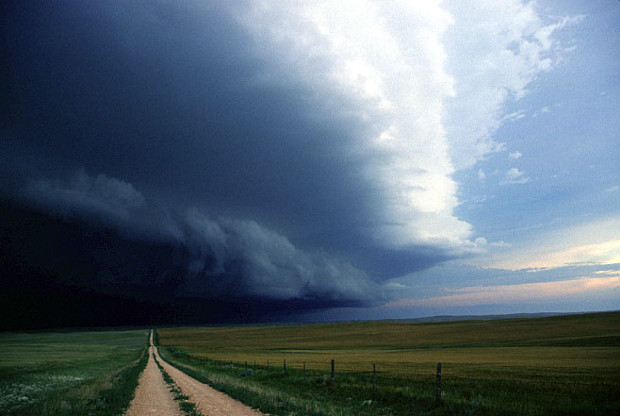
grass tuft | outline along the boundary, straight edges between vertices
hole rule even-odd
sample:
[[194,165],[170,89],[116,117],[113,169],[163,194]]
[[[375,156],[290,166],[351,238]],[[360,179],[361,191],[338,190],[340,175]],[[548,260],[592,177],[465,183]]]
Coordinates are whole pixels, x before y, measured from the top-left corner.
[[158,358],[153,357],[157,366],[161,372],[165,382],[168,384],[170,390],[174,396],[174,400],[179,402],[179,406],[182,412],[184,412],[186,416],[205,416],[197,410],[195,403],[191,402],[189,396],[183,394],[180,388],[176,384],[172,378],[165,370],[161,365],[157,359]]

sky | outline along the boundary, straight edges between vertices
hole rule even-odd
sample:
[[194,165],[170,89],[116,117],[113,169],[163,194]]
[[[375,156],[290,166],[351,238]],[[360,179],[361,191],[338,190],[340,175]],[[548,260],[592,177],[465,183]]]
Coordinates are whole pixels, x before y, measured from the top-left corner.
[[0,200],[2,207],[2,262],[6,326],[96,325],[152,322],[195,323],[289,320],[385,319],[443,315],[620,310],[620,52],[620,2],[608,0],[526,1],[517,0],[375,1],[96,1],[61,0],[56,2],[8,1],[2,9],[2,125],[0,145]]

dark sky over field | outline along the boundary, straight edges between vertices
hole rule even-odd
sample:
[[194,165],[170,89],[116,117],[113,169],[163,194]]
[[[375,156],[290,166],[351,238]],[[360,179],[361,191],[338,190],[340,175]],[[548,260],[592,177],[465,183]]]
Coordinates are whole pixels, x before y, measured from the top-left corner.
[[444,313],[614,309],[620,307],[620,198],[618,96],[618,59],[617,4],[592,6],[587,2],[525,4],[518,0],[406,4],[369,1],[359,4],[310,2],[8,1],[2,6],[2,126],[0,146],[0,174],[2,295],[7,328],[304,319],[377,318]]

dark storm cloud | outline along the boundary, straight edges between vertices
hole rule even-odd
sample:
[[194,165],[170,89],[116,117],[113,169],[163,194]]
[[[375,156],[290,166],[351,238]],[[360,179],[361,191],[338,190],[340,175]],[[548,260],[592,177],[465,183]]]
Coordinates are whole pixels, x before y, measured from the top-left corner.
[[70,184],[66,185],[59,181],[38,180],[30,182],[27,186],[25,193],[33,201],[57,210],[59,209],[67,215],[75,213],[82,214],[91,214],[92,216],[130,221],[130,211],[145,206],[144,197],[130,184],[101,174],[94,178],[89,177],[84,171],[80,171],[72,180]]
[[[234,19],[234,14],[217,3],[146,1],[118,2],[65,1],[52,2],[7,2],[3,24],[3,128],[0,149],[2,192],[72,220],[106,226],[121,236],[117,243],[130,252],[126,245],[158,244],[170,251],[171,263],[154,261],[148,272],[168,276],[177,273],[182,277],[171,286],[174,296],[206,298],[225,297],[234,289],[246,297],[267,302],[282,299],[321,306],[381,300],[377,287],[383,279],[425,268],[452,255],[433,245],[389,249],[371,237],[378,192],[362,175],[359,165],[369,154],[351,150],[361,130],[372,128],[371,122],[337,111],[317,122],[313,111],[324,103],[326,108],[338,108],[338,100],[304,86],[263,84],[256,79],[278,65]],[[103,261],[105,271],[93,272],[100,280],[119,281],[121,273],[110,273],[115,257]],[[135,273],[141,263],[133,260],[124,273]],[[148,277],[138,286],[148,294]]]
[[[182,248],[183,258],[174,260],[174,269],[183,283],[174,288],[174,296],[211,298],[231,296],[250,296],[259,298],[288,300],[295,299],[341,302],[372,302],[380,300],[381,296],[376,285],[361,271],[346,262],[324,253],[311,254],[298,249],[285,237],[250,220],[238,220],[226,218],[212,219],[194,209],[183,212],[171,212],[168,208],[151,206],[131,184],[101,174],[93,178],[81,170],[68,181],[37,180],[28,183],[24,196],[31,203],[70,221],[86,221],[100,224],[113,231],[127,241],[139,243],[153,243],[170,247]],[[116,283],[122,285],[131,281],[133,273],[128,271],[112,279]],[[172,267],[164,262],[157,274],[170,273]],[[111,279],[106,273],[99,272],[102,282]],[[149,286],[149,276],[144,276],[142,284]],[[153,277],[152,286],[159,285],[158,279]]]
[[[0,330],[65,326],[137,325],[239,322],[285,320],[292,314],[325,308],[368,305],[369,299],[355,299],[336,290],[326,294],[323,289],[332,289],[334,284],[343,287],[341,282],[316,289],[314,285],[322,282],[306,280],[307,286],[294,295],[291,291],[276,298],[273,293],[253,295],[262,289],[255,284],[249,289],[246,279],[254,278],[243,273],[253,261],[239,252],[232,258],[204,254],[210,251],[207,241],[198,239],[189,243],[156,238],[152,235],[128,233],[122,222],[115,225],[94,221],[90,211],[87,222],[64,211],[61,217],[0,199]],[[260,248],[245,248],[245,254],[265,250]],[[262,275],[265,284],[275,285]],[[287,267],[279,257],[279,267]],[[331,277],[341,277],[332,273]]]
[[14,5],[7,30],[7,43],[10,107],[8,111],[9,127],[4,134],[3,156],[13,164],[30,179],[45,177],[67,177],[81,167],[130,182],[145,193],[181,207],[198,206],[214,214],[243,219],[250,218],[278,230],[305,247],[339,253],[380,278],[427,267],[445,256],[433,249],[407,250],[385,249],[370,237],[367,228],[373,217],[373,189],[359,175],[360,158],[345,152],[364,125],[357,119],[336,115],[319,124],[310,120],[311,106],[323,100],[304,88],[268,88],[252,80],[271,64],[255,53],[255,40],[231,21],[230,14],[208,4],[173,5],[164,2],[88,3],[67,1],[53,4]]
[[61,170],[65,177],[80,167],[128,180],[146,192],[152,192],[183,204],[201,204],[242,217],[256,217],[283,227],[300,226],[300,233],[329,221],[329,225],[346,229],[355,213],[363,210],[361,184],[351,176],[342,155],[334,151],[349,134],[342,126],[312,126],[299,117],[304,103],[299,91],[275,91],[249,86],[248,79],[261,63],[251,56],[251,40],[225,22],[227,15],[202,12],[199,17],[176,7],[166,11],[159,10],[163,5],[156,3],[122,8],[116,12],[127,22],[106,14],[114,7],[95,4],[54,8],[56,19],[43,20],[44,26],[33,34],[15,36],[24,38],[11,64],[18,81],[11,85],[23,111],[13,110],[13,117],[22,122],[13,124],[7,135],[7,152],[41,152],[40,165],[23,167],[45,176],[52,170]]

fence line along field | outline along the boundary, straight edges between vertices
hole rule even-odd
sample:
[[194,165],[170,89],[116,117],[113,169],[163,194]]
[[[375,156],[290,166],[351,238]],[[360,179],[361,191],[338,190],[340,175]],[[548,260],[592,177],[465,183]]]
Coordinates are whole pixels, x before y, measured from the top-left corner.
[[146,343],[148,330],[121,331],[0,333],[0,415],[105,415],[120,414],[132,398],[139,374],[146,362]]
[[[410,414],[413,409],[419,414],[619,414],[620,407],[620,312],[541,318],[467,321],[435,323],[365,322],[288,326],[208,327],[161,329],[158,334],[165,358],[182,365],[252,404],[267,400],[259,396],[279,395],[280,404],[264,404],[270,414],[318,414],[303,409],[323,409],[321,414]],[[434,402],[435,372],[438,361],[443,363],[443,399],[439,409]],[[336,384],[321,389],[315,380],[329,374],[332,358],[336,367]],[[373,393],[371,386],[373,362],[377,370],[377,392]],[[285,359],[289,378],[274,376],[282,372]],[[251,372],[241,371],[247,363]],[[293,399],[286,401],[287,394]]]

